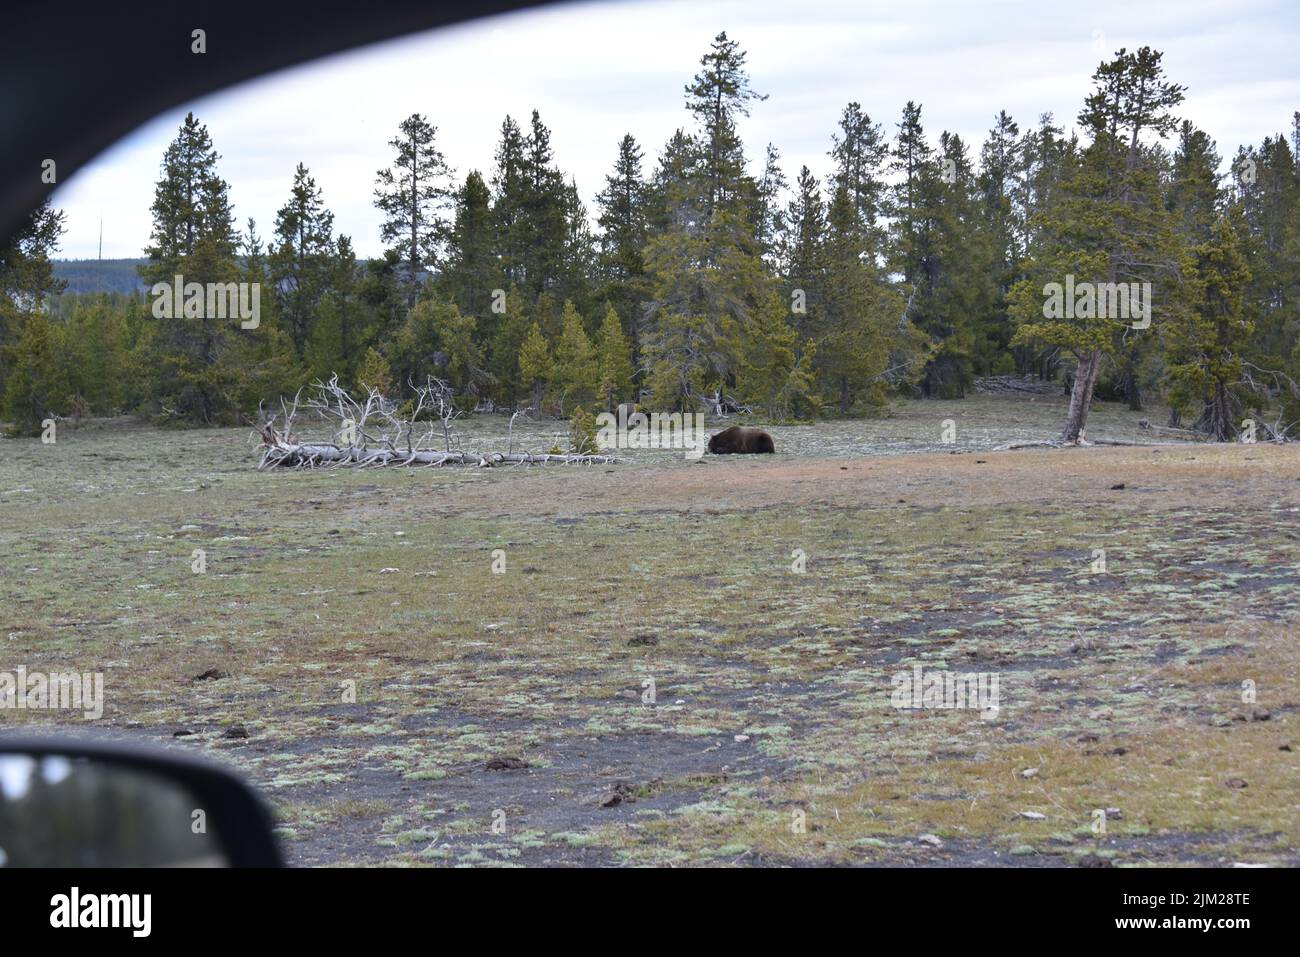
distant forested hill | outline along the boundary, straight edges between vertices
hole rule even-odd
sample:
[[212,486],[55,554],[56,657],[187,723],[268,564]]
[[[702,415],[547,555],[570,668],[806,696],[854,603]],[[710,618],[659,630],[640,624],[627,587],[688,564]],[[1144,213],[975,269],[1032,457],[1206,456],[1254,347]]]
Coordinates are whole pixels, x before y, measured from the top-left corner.
[[112,259],[108,260],[54,260],[53,267],[56,278],[67,281],[67,292],[76,293],[114,292],[128,294],[137,290],[145,290],[146,286],[139,277],[136,267],[147,260],[141,259]]

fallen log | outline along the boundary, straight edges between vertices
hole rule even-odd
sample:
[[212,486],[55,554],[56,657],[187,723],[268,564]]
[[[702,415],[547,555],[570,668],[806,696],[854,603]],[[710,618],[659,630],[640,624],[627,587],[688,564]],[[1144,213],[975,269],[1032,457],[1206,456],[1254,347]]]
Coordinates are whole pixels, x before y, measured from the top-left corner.
[[1047,440],[1040,441],[1028,441],[1011,443],[998,446],[991,450],[995,452],[1017,450],[1042,447],[1053,448],[1066,448],[1065,444],[1057,441]]
[[613,464],[618,460],[611,456],[594,454],[484,453],[457,451],[445,452],[428,449],[401,450],[390,448],[379,449],[325,444],[295,443],[277,437],[265,443],[258,470],[276,467],[310,468],[336,466],[374,467],[393,466],[416,466],[437,467],[449,465],[466,465],[489,467],[505,464]]
[[[458,449],[459,436],[453,424],[461,415],[446,384],[431,378],[426,386],[416,388],[413,409],[407,417],[399,414],[395,403],[371,389],[361,402],[351,396],[333,376],[328,383],[315,383],[316,396],[307,400],[306,407],[332,426],[332,441],[304,441],[294,436],[293,426],[302,396],[295,396],[292,406],[282,401],[284,426],[276,430],[274,415],[258,431],[263,451],[257,468],[288,467],[292,468],[413,466],[432,467],[459,465],[490,467],[506,464],[612,464],[618,461],[614,456],[581,452],[539,454],[513,451],[483,453]],[[425,412],[433,422],[420,438],[415,436],[416,421]],[[445,448],[437,450],[428,443],[439,436]]]
[[1100,439],[1090,439],[1071,443],[1052,440],[1017,442],[998,446],[991,450],[995,452],[1039,448],[1065,449],[1070,448],[1084,448],[1092,446],[1111,446],[1144,448],[1145,447],[1174,447],[1187,448],[1197,444],[1189,442],[1135,441]]
[[1185,448],[1194,446],[1200,443],[1188,441],[1137,441],[1097,439],[1089,441],[1089,444],[1104,446],[1135,447],[1174,447]]
[[975,391],[979,394],[1006,394],[1057,395],[1060,391],[1060,385],[1054,382],[1034,378],[1008,375],[977,378],[974,385]]

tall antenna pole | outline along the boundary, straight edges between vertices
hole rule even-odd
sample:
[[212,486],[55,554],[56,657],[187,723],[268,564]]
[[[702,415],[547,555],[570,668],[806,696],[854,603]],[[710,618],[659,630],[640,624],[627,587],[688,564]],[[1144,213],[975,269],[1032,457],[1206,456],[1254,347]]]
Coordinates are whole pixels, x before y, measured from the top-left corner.
[[99,235],[98,256],[98,260],[102,262],[102,214],[99,223]]

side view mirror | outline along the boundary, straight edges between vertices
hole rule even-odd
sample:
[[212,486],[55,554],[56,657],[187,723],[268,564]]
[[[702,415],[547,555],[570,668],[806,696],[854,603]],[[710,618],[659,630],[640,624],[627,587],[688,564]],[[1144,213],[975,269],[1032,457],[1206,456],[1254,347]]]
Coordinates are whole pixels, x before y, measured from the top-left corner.
[[0,867],[277,867],[284,866],[272,831],[272,818],[261,798],[230,771],[200,758],[125,744],[0,735]]

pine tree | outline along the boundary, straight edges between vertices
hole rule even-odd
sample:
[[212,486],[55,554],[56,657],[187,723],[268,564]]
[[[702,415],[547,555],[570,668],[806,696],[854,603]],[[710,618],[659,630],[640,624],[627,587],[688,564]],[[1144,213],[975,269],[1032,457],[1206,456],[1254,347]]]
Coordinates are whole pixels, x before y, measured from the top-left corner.
[[[164,154],[161,179],[157,183],[151,211],[153,218],[151,245],[144,250],[150,261],[139,270],[146,285],[172,281],[176,274],[184,272],[187,281],[208,282],[222,280],[227,266],[233,260],[238,239],[229,199],[229,186],[217,173],[216,165],[219,159],[208,131],[191,112],[187,114],[177,135]],[[196,267],[212,271],[208,273],[196,273]]]
[[[274,402],[278,397],[293,394],[303,383],[307,376],[289,335],[284,328],[275,295],[260,296],[260,314],[257,329],[240,331],[232,348],[231,361],[240,371],[236,404],[239,409],[252,410],[261,402]],[[269,290],[273,286],[269,259],[257,231],[256,222],[250,218],[241,240],[239,278],[241,282],[260,285],[261,290]]]
[[1300,324],[1300,271],[1290,239],[1294,235],[1295,209],[1300,200],[1300,165],[1284,135],[1266,136],[1258,148],[1242,149],[1232,166],[1236,195],[1245,221],[1247,256],[1251,264],[1252,280],[1247,298],[1253,304],[1255,328],[1251,352],[1255,363],[1265,368],[1278,369],[1286,365],[1297,341],[1296,331]]
[[7,376],[14,360],[13,352],[22,333],[25,316],[40,307],[46,296],[61,292],[66,284],[54,278],[50,257],[64,229],[65,213],[52,208],[47,200],[28,215],[10,236],[0,243],[0,396],[4,395]]
[[919,368],[922,336],[905,317],[905,299],[887,282],[875,260],[862,254],[859,213],[845,185],[836,188],[828,214],[828,232],[825,246],[826,290],[822,320],[818,330],[816,360],[821,390],[838,404],[840,414],[847,416],[859,401],[871,410],[882,405],[890,385],[910,383]]
[[[1054,237],[1044,226],[1052,221],[1051,213],[1063,198],[1066,186],[1077,173],[1079,158],[1077,134],[1066,139],[1051,113],[1040,114],[1038,126],[1023,135],[1019,144],[1021,176],[1012,189],[1013,205],[1020,210],[1016,223],[1022,231],[1020,247],[1024,252],[1012,291],[1018,282],[1026,277],[1026,267],[1032,261],[1048,254]],[[1055,344],[1034,341],[1031,337],[1015,337],[1017,325],[1012,308],[1012,292],[1005,296],[1007,312],[1013,317],[1011,347],[1017,373],[1034,373],[1044,380],[1053,379],[1060,365],[1060,349]]]
[[437,128],[416,112],[399,124],[399,134],[388,144],[397,152],[392,166],[378,171],[374,195],[376,207],[386,216],[381,227],[381,238],[395,253],[404,266],[403,281],[407,288],[407,305],[414,306],[422,271],[433,269],[438,262],[448,231],[444,213],[451,200],[451,170],[436,144]]
[[586,212],[575,188],[554,165],[550,131],[534,109],[526,136],[510,116],[502,124],[502,137],[496,153],[493,208],[499,261],[505,280],[516,285],[531,300],[544,292],[585,302],[587,277],[594,254]]
[[[1295,436],[1300,429],[1300,391],[1295,384],[1300,384],[1300,163],[1297,163],[1297,195],[1293,202],[1284,240],[1283,262],[1289,264],[1289,268],[1280,285],[1287,293],[1284,307],[1292,317],[1292,321],[1283,326],[1290,331],[1289,343],[1284,337],[1275,348],[1277,355],[1262,354],[1253,342],[1251,352],[1259,356],[1257,362],[1273,364],[1279,359],[1282,372],[1293,385],[1281,391],[1283,426],[1291,430],[1288,434]],[[1297,125],[1300,126],[1300,114],[1297,114]]]
[[519,352],[519,374],[521,383],[532,393],[532,409],[540,411],[546,390],[555,374],[555,366],[552,359],[549,346],[538,325],[535,321],[530,328]]
[[52,207],[48,200],[27,215],[15,230],[0,246],[0,299],[8,302],[16,308],[24,309],[36,306],[47,296],[62,291],[67,284],[55,278],[50,257],[57,247],[59,239],[65,229],[65,213]]
[[[1170,170],[1167,177],[1166,204],[1174,216],[1173,227],[1188,253],[1188,262],[1195,262],[1195,247],[1212,240],[1224,205],[1218,169],[1220,161],[1213,140],[1186,119],[1178,127],[1178,142],[1170,161]],[[1179,364],[1180,341],[1186,338],[1186,329],[1196,322],[1200,293],[1189,287],[1182,311],[1162,325],[1160,332],[1162,351],[1153,364],[1164,363],[1160,375],[1160,385],[1167,386],[1176,381],[1186,382],[1186,370],[1171,376],[1169,363]],[[1168,426],[1179,427],[1182,423],[1182,415],[1196,405],[1175,389],[1168,393],[1170,411]],[[1184,263],[1191,283],[1191,266]]]
[[591,405],[598,393],[600,384],[599,358],[585,330],[582,318],[571,301],[566,300],[562,311],[562,332],[555,348],[554,383],[566,405],[577,404]]
[[929,254],[927,226],[930,218],[930,188],[933,184],[932,149],[926,142],[921,121],[921,107],[910,100],[905,106],[898,130],[890,168],[898,177],[888,207],[894,222],[895,267],[909,285],[915,284],[923,273],[925,257]]
[[513,408],[520,396],[528,392],[531,385],[522,381],[520,373],[520,356],[530,327],[533,323],[531,312],[522,293],[512,286],[505,290],[505,313],[496,317],[495,330],[490,341],[488,365],[494,398],[498,404],[508,408]]
[[395,390],[389,365],[381,353],[373,347],[368,347],[358,368],[356,378],[357,383],[363,390],[374,390],[385,396],[390,396],[394,395]]
[[535,319],[539,324],[548,343],[557,343],[563,331],[563,318],[562,303],[558,303],[553,295],[549,293],[543,293],[537,296],[533,304],[532,313]]
[[642,168],[643,152],[630,132],[621,139],[613,172],[606,176],[606,187],[597,197],[599,212],[597,222],[601,230],[598,260],[604,298],[614,305],[622,322],[625,335],[634,340],[636,332],[636,311],[646,296],[644,249],[647,241],[650,198],[648,185],[644,180]]
[[702,222],[702,213],[699,201],[697,168],[700,155],[699,147],[694,138],[679,128],[668,141],[660,155],[648,191],[647,225],[653,237],[673,231],[695,228]]
[[1172,177],[1168,192],[1168,203],[1180,219],[1179,229],[1182,235],[1192,243],[1203,243],[1215,234],[1220,212],[1220,175],[1218,171],[1221,161],[1213,140],[1203,131],[1198,129],[1188,120],[1183,120],[1178,131],[1178,144],[1173,157]]
[[596,244],[585,205],[581,200],[576,181],[571,178],[562,191],[564,223],[562,255],[553,289],[556,295],[571,299],[586,309],[590,307],[590,278],[595,274],[597,261]]
[[1084,309],[1084,315],[1046,314],[1043,298],[1046,282],[1065,283],[1069,275],[1079,282],[1110,283],[1151,282],[1156,302],[1172,303],[1177,297],[1176,280],[1179,255],[1171,218],[1161,194],[1160,167],[1141,137],[1148,135],[1163,139],[1176,125],[1171,110],[1183,100],[1183,88],[1164,79],[1160,53],[1145,46],[1133,54],[1121,49],[1114,60],[1102,64],[1093,76],[1095,88],[1078,119],[1093,138],[1059,201],[1040,218],[1045,233],[1028,278],[1013,290],[1013,311],[1020,323],[1015,341],[1035,340],[1067,349],[1077,360],[1069,414],[1060,438],[1065,442],[1081,442],[1103,357],[1120,349],[1129,326],[1111,316],[1096,316],[1097,309]]
[[825,258],[826,230],[825,209],[817,179],[812,175],[807,166],[802,166],[796,183],[795,196],[790,202],[784,217],[785,230],[782,239],[782,256],[786,289],[791,306],[794,328],[798,336],[805,339],[811,337],[820,326],[827,281]]
[[644,269],[642,251],[646,238],[647,186],[643,180],[642,165],[643,153],[632,134],[628,133],[621,139],[613,172],[606,176],[606,188],[596,197],[600,211],[597,221],[602,231],[600,242],[600,262],[603,273],[611,282],[627,282],[640,276]]
[[478,395],[486,377],[483,365],[483,356],[477,335],[477,322],[475,316],[462,314],[455,303],[433,301],[435,333],[437,337],[438,351],[434,356],[440,375],[455,391],[468,395]]
[[305,166],[300,162],[296,168],[289,201],[277,212],[275,232],[277,243],[271,255],[271,277],[281,316],[289,332],[298,355],[303,356],[313,321],[326,291],[335,252],[333,233],[333,214],[324,205],[321,191]]
[[1064,198],[1065,187],[1077,176],[1079,161],[1077,136],[1073,134],[1067,140],[1063,135],[1063,128],[1056,126],[1052,113],[1040,114],[1038,127],[1025,133],[1020,142],[1022,177],[1013,194],[1020,209],[1019,224],[1023,231],[1021,246],[1029,257],[1040,251],[1040,243],[1051,237],[1046,225],[1050,222],[1049,212]]
[[506,280],[511,283],[522,286],[524,251],[527,245],[526,222],[527,183],[525,176],[524,145],[523,134],[515,120],[508,114],[501,125],[501,137],[495,153],[495,172],[492,180],[493,196],[493,215],[496,238],[495,246]]
[[526,290],[536,295],[554,286],[562,274],[569,223],[563,175],[554,167],[549,128],[541,122],[538,111],[533,110],[529,132],[524,141],[523,168],[524,187],[522,229],[525,245],[523,251],[523,283]]
[[306,353],[312,380],[327,381],[336,373],[345,384],[353,385],[358,362],[366,346],[374,337],[374,319],[362,297],[360,272],[349,236],[339,236],[331,249],[321,252],[316,280],[322,293],[315,308]]
[[12,354],[10,370],[6,380],[3,405],[6,418],[11,422],[11,431],[17,435],[37,435],[41,433],[44,421],[69,405],[70,393],[65,366],[61,359],[66,347],[60,328],[41,310],[25,313]]
[[1236,436],[1248,397],[1242,383],[1245,368],[1242,353],[1252,330],[1242,296],[1251,279],[1240,240],[1226,216],[1213,223],[1210,238],[1194,247],[1189,283],[1194,301],[1193,308],[1178,313],[1162,327],[1166,351],[1165,383],[1168,387],[1171,407],[1184,413],[1199,412],[1195,427],[1225,442]]
[[815,407],[813,396],[813,361],[817,350],[811,342],[805,342],[800,356],[798,335],[787,320],[788,308],[779,296],[774,296],[757,311],[746,329],[746,347],[737,372],[737,388],[744,400],[759,406],[771,420],[787,419],[794,413],[804,413]]
[[580,404],[574,410],[570,420],[569,439],[569,452],[576,454],[591,454],[597,452],[597,439],[598,433],[595,417],[592,413],[585,411]]
[[430,376],[444,381],[455,393],[477,395],[488,378],[483,363],[482,351],[476,336],[475,317],[463,315],[455,304],[434,296],[426,295],[421,297],[401,327],[389,342],[385,354],[392,375],[409,387],[423,385]]
[[774,145],[769,142],[766,151],[763,173],[758,183],[754,220],[754,235],[762,255],[774,265],[779,251],[777,247],[781,236],[786,230],[785,218],[780,201],[789,184],[780,166],[780,152]]
[[977,323],[975,349],[975,371],[983,376],[1014,372],[1015,364],[1010,347],[1012,328],[1008,310],[1008,298],[1011,288],[1019,281],[1024,257],[1024,208],[1019,187],[1026,175],[1025,158],[1018,124],[1004,111],[1000,111],[981,150],[980,171],[977,182],[985,238],[990,265],[994,299],[990,311]]
[[378,341],[396,334],[409,312],[408,291],[403,282],[405,268],[394,250],[385,250],[381,257],[366,260],[360,270],[359,297],[375,329],[374,338]]
[[599,371],[598,393],[608,411],[612,411],[622,398],[631,396],[633,386],[633,368],[628,341],[624,334],[621,320],[612,304],[607,304],[604,320],[598,332],[596,347]]
[[[495,231],[490,191],[478,171],[471,171],[456,196],[456,209],[446,261],[441,280],[444,295],[456,303],[463,312],[490,324],[493,314],[491,308],[493,290],[503,286],[495,254]],[[485,324],[485,334],[491,335],[492,330]]]
[[960,138],[945,131],[941,136],[938,155],[925,140],[920,106],[910,101],[904,110],[895,147],[893,169],[900,175],[890,202],[895,219],[895,267],[907,283],[908,318],[930,341],[930,353],[920,380],[922,392],[928,397],[961,398],[973,384],[976,316],[993,308],[989,300],[989,268],[978,233],[980,222],[972,167]]
[[744,154],[736,128],[737,118],[749,115],[749,102],[768,98],[751,90],[745,66],[746,54],[724,31],[718,34],[701,60],[701,70],[686,88],[687,108],[694,116],[701,130],[701,175],[704,181],[704,213],[711,214],[717,206],[740,201],[743,196],[737,188],[744,179]]
[[687,88],[687,105],[701,127],[694,138],[677,132],[665,150],[655,182],[656,213],[651,221],[662,225],[647,245],[646,261],[651,290],[640,347],[655,407],[688,411],[696,402],[697,393],[724,386],[734,378],[743,341],[743,329],[770,297],[772,284],[754,232],[758,187],[744,172],[743,148],[735,129],[737,117],[747,114],[749,101],[762,98],[751,91],[743,68],[745,55],[721,33],[701,60],[702,70]]
[[[190,112],[165,153],[151,211],[153,216],[152,243],[145,249],[150,261],[138,269],[146,283],[172,285],[175,276],[182,276],[185,283],[226,284],[240,281],[236,252],[239,240],[229,199],[229,185],[217,174],[218,155],[206,128]],[[140,345],[150,379],[149,396],[163,421],[208,424],[236,422],[240,416],[239,393],[243,370],[239,367],[236,335],[244,336],[233,319],[216,317],[203,308],[199,317],[178,317],[153,321]]]
[[998,297],[992,249],[977,183],[966,149],[959,136],[944,131],[939,138],[939,175],[928,169],[924,175],[929,215],[927,255],[924,265],[924,292],[915,322],[930,336],[935,348],[924,369],[921,384],[925,395],[949,399],[964,397],[973,385],[979,338],[995,316]]
[[881,125],[874,123],[857,102],[851,102],[845,108],[839,122],[840,131],[832,137],[832,148],[829,153],[834,162],[832,196],[840,187],[845,190],[853,212],[853,222],[862,253],[874,258],[882,252],[884,240],[880,222],[886,207],[886,186],[884,171],[889,154],[889,145]]
[[[74,297],[71,313],[59,334],[64,342],[60,354],[64,366],[63,377],[67,385],[67,396],[85,411],[101,415],[111,414],[124,404],[130,375],[127,365],[130,336],[126,318],[130,301],[118,294],[94,293]],[[59,409],[64,413],[72,411],[70,407]]]

